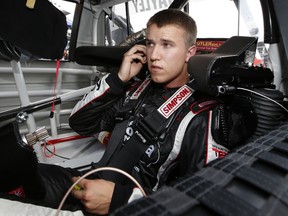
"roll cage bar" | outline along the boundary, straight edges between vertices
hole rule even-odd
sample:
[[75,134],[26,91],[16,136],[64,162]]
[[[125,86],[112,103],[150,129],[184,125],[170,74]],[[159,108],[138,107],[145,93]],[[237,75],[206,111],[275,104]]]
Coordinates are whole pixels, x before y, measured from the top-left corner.
[[[279,29],[275,12],[273,4],[282,6],[277,2],[279,1],[272,2],[268,0],[260,0],[260,2],[262,9],[264,25],[264,43],[272,44],[280,41],[280,36]],[[77,34],[73,34],[73,32],[78,32],[79,28],[81,13],[83,8],[84,0],[81,0],[79,4],[76,6],[72,29],[72,33],[70,42],[69,59],[71,61],[77,61],[75,54],[77,38]],[[183,9],[188,12],[188,8],[189,0],[174,0],[169,7],[175,9]],[[233,0],[237,8],[239,7],[239,0]],[[288,42],[283,41],[286,45],[286,50],[288,50]],[[127,19],[129,22],[129,12],[127,15]],[[285,13],[284,8],[286,7],[283,7],[282,13]],[[100,58],[96,54],[95,58]],[[281,14],[277,14],[277,16],[281,16]],[[80,53],[83,53],[82,49]],[[101,63],[98,60],[97,63]],[[81,60],[79,63],[82,64]],[[282,31],[285,32],[285,30]]]

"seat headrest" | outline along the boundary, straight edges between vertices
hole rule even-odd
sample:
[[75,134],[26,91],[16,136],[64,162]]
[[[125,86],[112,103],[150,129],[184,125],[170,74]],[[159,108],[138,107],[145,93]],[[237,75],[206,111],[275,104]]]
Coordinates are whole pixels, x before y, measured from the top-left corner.
[[270,85],[273,80],[273,74],[270,69],[261,67],[254,67],[253,63],[256,51],[257,43],[258,38],[252,37],[234,36],[229,39],[215,51],[209,54],[196,55],[190,58],[188,65],[188,69],[189,73],[194,80],[194,84],[193,87],[197,90],[216,96],[226,93],[224,89],[232,87],[233,88],[245,85],[246,87],[252,85],[258,84],[265,85]]
[[110,66],[110,67],[117,66],[121,65],[122,59],[125,52],[127,52],[130,48],[130,46],[80,46],[82,47],[77,47],[75,51],[75,61],[79,64],[83,65]]

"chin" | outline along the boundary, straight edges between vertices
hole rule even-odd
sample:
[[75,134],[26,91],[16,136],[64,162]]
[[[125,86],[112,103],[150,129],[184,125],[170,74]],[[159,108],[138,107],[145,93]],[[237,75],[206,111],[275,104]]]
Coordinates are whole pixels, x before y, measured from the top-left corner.
[[165,83],[165,81],[159,77],[155,76],[151,76],[151,79],[156,83],[160,84]]
[[154,81],[153,82],[161,86],[168,87],[168,86],[170,82],[166,80],[160,79],[156,79],[150,78]]

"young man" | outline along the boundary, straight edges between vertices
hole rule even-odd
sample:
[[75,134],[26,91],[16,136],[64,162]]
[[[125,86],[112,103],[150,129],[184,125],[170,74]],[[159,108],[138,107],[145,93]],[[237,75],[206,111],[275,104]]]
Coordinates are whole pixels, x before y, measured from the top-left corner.
[[[227,125],[220,125],[228,118],[219,115],[225,109],[223,105],[214,100],[208,99],[185,84],[190,82],[187,66],[188,61],[196,52],[196,39],[197,29],[195,21],[186,13],[176,10],[167,9],[157,13],[147,22],[147,32],[146,45],[135,45],[124,55],[122,63],[118,73],[107,74],[98,82],[93,90],[85,95],[83,99],[77,103],[70,117],[70,126],[78,133],[84,135],[106,134],[112,132],[107,148],[109,149],[112,141],[117,146],[105,162],[98,166],[109,166],[121,168],[129,173],[145,188],[146,192],[151,193],[172,178],[195,172],[201,166],[218,157],[222,157],[228,153],[229,149],[226,135],[221,128]],[[130,200],[140,192],[130,180],[124,179],[119,174],[103,172],[100,179],[92,180],[85,179],[79,182],[80,190],[73,190],[72,195],[83,203],[87,211],[99,214],[105,214]],[[147,62],[150,77],[141,82],[134,81],[138,74]],[[145,135],[145,129],[157,131],[156,135]],[[218,122],[217,128],[213,129],[211,122]],[[165,115],[166,121],[157,122]],[[164,115],[159,117],[159,113],[154,115],[157,110]],[[138,159],[132,159],[136,154],[140,155]],[[178,110],[174,110],[179,105]],[[148,117],[152,113],[152,117]],[[154,124],[158,124],[153,128]]]
[[[188,61],[196,52],[196,36],[197,30],[195,21],[186,13],[176,10],[167,9],[159,12],[150,18],[147,24],[147,32],[146,45],[134,45],[124,56],[119,72],[108,74],[98,81],[94,88],[79,101],[72,112],[69,121],[72,128],[81,135],[101,136],[111,134],[104,156],[95,167],[109,166],[118,168],[127,172],[135,178],[148,194],[156,190],[164,184],[170,183],[178,177],[193,173],[198,169],[212,160],[227,154],[234,141],[229,138],[229,131],[235,124],[232,120],[230,111],[225,114],[225,106],[217,101],[211,99],[193,90],[193,79],[189,78],[187,66]],[[66,202],[65,209],[84,209],[89,213],[103,215],[110,213],[116,208],[140,196],[140,191],[131,180],[118,173],[109,171],[103,171],[79,182],[80,190],[73,190],[72,194]],[[38,169],[39,178],[43,187],[31,188],[26,193],[39,200],[41,205],[57,208],[62,198],[69,188],[82,174],[76,170],[51,165],[39,164]],[[147,63],[149,74],[145,80],[139,81],[137,76]]]
[[[140,72],[143,65],[147,63],[149,72],[152,80],[148,91],[140,103],[143,108],[136,110],[134,114],[129,117],[126,127],[126,134],[120,134],[117,138],[120,146],[125,145],[125,141],[133,134],[133,122],[137,121],[137,115],[149,113],[154,109],[159,107],[180,87],[186,84],[189,80],[189,75],[187,69],[187,62],[196,52],[196,38],[197,30],[195,21],[189,15],[177,10],[164,10],[154,15],[149,21],[147,25],[147,38],[146,46],[142,45],[135,45],[125,54],[120,69],[118,73],[106,75],[96,85],[93,91],[89,92],[75,107],[70,118],[70,126],[77,132],[84,135],[91,135],[104,131],[110,131],[114,128],[115,120],[115,116],[122,106],[126,98],[127,90],[135,88],[133,78]],[[112,181],[96,180],[83,180],[80,184],[82,190],[73,191],[73,195],[84,203],[88,211],[99,213],[108,213],[108,209],[117,205],[125,203],[130,196],[133,187],[123,187],[123,184],[115,185]],[[143,185],[151,190],[156,186],[159,173],[159,168],[164,164],[173,148],[177,144],[179,149],[182,143],[176,143],[173,137],[176,135],[177,126],[181,121],[177,120],[172,127],[162,142],[152,143],[150,148],[155,149],[150,155],[139,158],[138,167],[139,171],[133,171],[134,175]],[[195,157],[191,155],[192,160],[197,161],[204,156],[205,140],[206,132],[207,116],[203,116],[201,121],[205,119],[201,124],[197,130],[202,134],[200,143],[191,144],[191,146],[196,145],[202,146]],[[114,196],[112,206],[110,206],[112,196]],[[130,195],[123,198],[123,194],[128,194]],[[187,144],[191,141],[187,140]]]

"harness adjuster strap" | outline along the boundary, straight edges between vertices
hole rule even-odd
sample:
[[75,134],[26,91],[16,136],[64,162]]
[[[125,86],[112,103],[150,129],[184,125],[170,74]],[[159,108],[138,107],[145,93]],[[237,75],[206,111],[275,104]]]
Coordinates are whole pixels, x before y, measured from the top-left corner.
[[157,140],[157,134],[158,134],[154,129],[149,126],[145,120],[146,119],[142,119],[136,124],[135,128],[136,127],[135,135],[139,138],[142,143],[146,144],[148,141],[148,145],[151,141],[156,140]]
[[130,118],[135,112],[135,108],[130,109],[132,110],[129,110],[125,111],[127,110],[117,112],[116,117],[115,115],[115,120],[119,122],[121,122],[125,120]]
[[148,141],[148,143],[155,141],[158,139],[158,136],[163,127],[163,126],[167,120],[166,118],[165,118],[155,109],[148,115],[144,118],[142,117],[135,125],[135,134],[139,137],[141,141],[145,143]]

